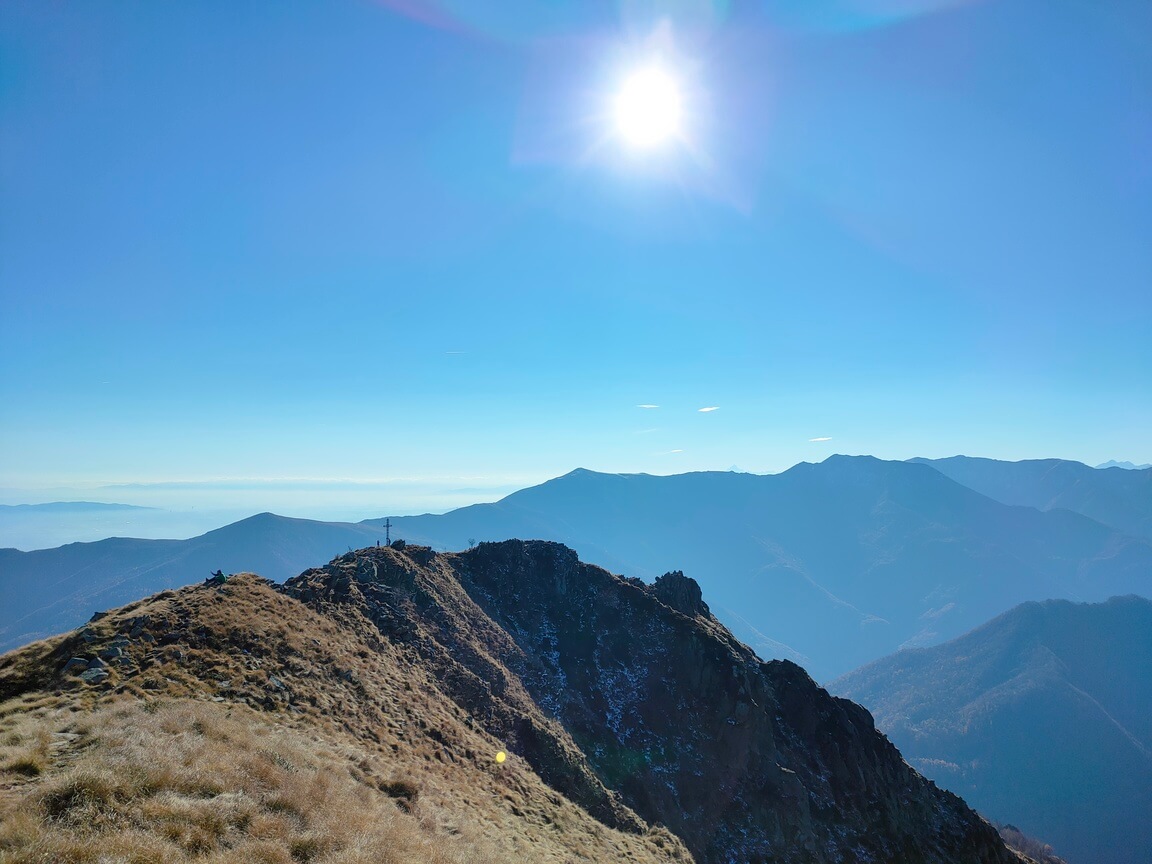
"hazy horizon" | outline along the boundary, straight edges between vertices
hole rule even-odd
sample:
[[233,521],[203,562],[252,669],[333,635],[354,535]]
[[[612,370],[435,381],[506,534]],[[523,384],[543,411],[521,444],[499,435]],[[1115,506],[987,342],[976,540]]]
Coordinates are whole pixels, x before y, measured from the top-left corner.
[[[460,477],[431,480],[401,479],[372,481],[337,479],[267,479],[239,478],[191,481],[111,483],[41,489],[0,488],[0,505],[82,502],[128,505],[149,509],[115,512],[57,512],[0,510],[0,546],[28,551],[78,542],[90,542],[115,536],[143,539],[187,539],[264,511],[283,516],[334,522],[357,522],[387,516],[439,514],[474,504],[494,502],[514,492],[559,477],[578,467],[598,471],[588,466],[575,466],[555,474],[541,477],[509,478]],[[702,469],[768,475],[787,470],[793,465],[774,471],[757,471],[735,464],[722,468]],[[686,472],[603,472],[599,473],[647,473],[665,476]]]
[[238,478],[229,480],[107,484],[34,490],[0,488],[0,504],[35,504],[71,501],[133,505],[150,509],[121,512],[59,513],[38,511],[24,512],[0,511],[0,548],[11,547],[27,551],[75,542],[89,542],[115,536],[148,539],[187,539],[262,512],[273,512],[277,515],[326,521],[356,522],[381,516],[440,513],[471,504],[494,501],[533,482],[511,483],[505,477],[478,484],[475,478],[442,478],[437,481],[258,480]]

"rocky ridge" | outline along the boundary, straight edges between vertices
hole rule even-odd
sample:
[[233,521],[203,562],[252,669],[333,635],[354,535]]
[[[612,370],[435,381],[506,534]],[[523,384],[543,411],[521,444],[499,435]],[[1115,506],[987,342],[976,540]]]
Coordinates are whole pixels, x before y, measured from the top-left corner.
[[461,554],[442,554],[402,544],[350,553],[288,581],[282,591],[339,622],[370,621],[382,640],[423,669],[475,725],[524,759],[545,782],[611,828],[631,832],[650,822],[666,825],[702,864],[717,862],[1017,862],[991,827],[955,797],[918,775],[874,726],[868,711],[819,689],[801,668],[787,661],[763,662],[712,617],[695,582],[679,573],[666,574],[650,586],[580,562],[573,551],[553,542],[482,543]]
[[238,574],[222,582],[164,592],[96,616],[82,628],[0,656],[0,863],[83,864],[90,861],[237,862],[356,864],[402,861],[418,864],[571,864],[578,861],[629,861],[638,864],[670,864],[692,860],[682,843],[666,830],[620,810],[628,831],[615,831],[555,790],[513,750],[502,764],[493,757],[508,745],[486,731],[444,693],[431,668],[409,646],[386,639],[360,609],[347,606],[337,620],[309,608],[253,574]]

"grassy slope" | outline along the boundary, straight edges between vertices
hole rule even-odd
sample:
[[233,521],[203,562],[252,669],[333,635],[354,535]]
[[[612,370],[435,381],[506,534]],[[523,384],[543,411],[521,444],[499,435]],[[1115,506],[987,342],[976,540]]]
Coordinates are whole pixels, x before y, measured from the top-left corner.
[[[29,646],[0,658],[0,862],[87,862],[107,856],[126,861],[372,862],[690,860],[679,841],[659,827],[638,835],[612,831],[548,787],[515,755],[499,766],[492,757],[502,746],[477,728],[400,649],[372,637],[372,627],[343,628],[246,574],[219,588],[201,585],[161,594],[125,607],[79,631]],[[92,656],[143,616],[149,620],[124,649],[128,662],[110,662],[108,681],[90,686],[62,670],[71,655]]]

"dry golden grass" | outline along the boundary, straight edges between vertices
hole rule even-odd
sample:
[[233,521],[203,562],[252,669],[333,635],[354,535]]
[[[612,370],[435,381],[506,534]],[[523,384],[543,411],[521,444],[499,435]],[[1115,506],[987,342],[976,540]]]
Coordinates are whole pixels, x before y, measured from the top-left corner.
[[[371,624],[328,619],[248,575],[220,589],[197,586],[143,600],[85,627],[89,642],[72,633],[0,657],[0,742],[0,864],[31,862],[238,862],[354,864],[622,861],[663,862],[691,860],[677,839],[658,829],[641,836],[609,829],[550,788],[515,754],[498,767],[491,756],[505,747],[481,730],[398,648],[373,636]],[[128,622],[147,613],[155,640],[135,639],[129,649],[131,666],[110,665],[108,682],[92,687],[61,671],[69,656],[91,654],[130,629]],[[163,644],[166,632],[183,633],[176,644]]]
[[2,750],[6,757],[0,765],[0,770],[5,772],[33,776],[41,774],[47,768],[51,738],[45,728],[37,727],[30,730],[15,729],[8,731],[4,738]]
[[296,730],[279,727],[246,707],[175,700],[154,705],[134,701],[107,705],[81,717],[47,712],[40,721],[67,723],[68,744],[57,751],[53,771],[1,814],[0,862],[173,862],[196,861],[333,862],[493,862],[509,860],[482,837],[438,832],[435,813],[421,812],[422,802],[414,802],[411,813],[403,812],[389,795],[352,777],[346,753],[324,742],[312,741]]

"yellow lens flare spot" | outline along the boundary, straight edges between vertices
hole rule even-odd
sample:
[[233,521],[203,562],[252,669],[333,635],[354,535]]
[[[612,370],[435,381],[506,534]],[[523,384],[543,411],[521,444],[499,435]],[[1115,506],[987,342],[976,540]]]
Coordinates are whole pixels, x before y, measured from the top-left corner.
[[497,764],[501,764],[505,762],[507,757],[505,751],[498,751],[495,756],[495,760]]
[[670,75],[658,67],[650,67],[633,73],[624,83],[615,100],[615,117],[618,130],[625,140],[633,146],[641,148],[653,147],[677,135],[680,129],[681,99],[678,85]]

